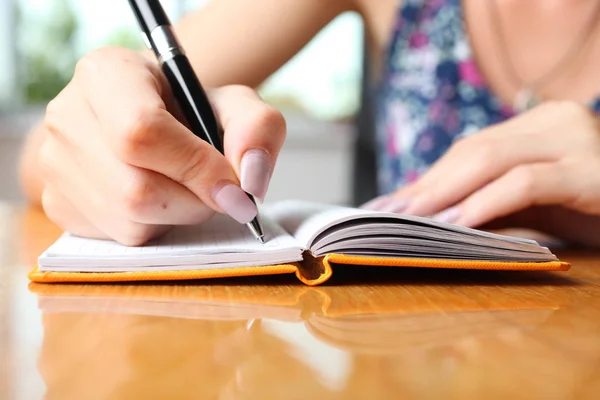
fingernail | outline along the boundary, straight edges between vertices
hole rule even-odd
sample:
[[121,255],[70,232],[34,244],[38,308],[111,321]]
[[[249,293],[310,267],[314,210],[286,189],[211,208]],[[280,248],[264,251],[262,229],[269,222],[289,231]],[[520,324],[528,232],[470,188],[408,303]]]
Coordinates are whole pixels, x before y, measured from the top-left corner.
[[393,213],[400,213],[407,209],[407,208],[409,204],[409,200],[405,198],[394,198],[393,200],[382,207],[381,206],[380,211],[388,212]]
[[271,176],[271,167],[270,156],[264,151],[259,149],[247,150],[242,159],[240,169],[241,167],[241,186],[243,190],[255,196],[262,203],[265,198]]
[[247,223],[254,219],[258,213],[257,207],[250,199],[246,193],[239,187],[233,184],[227,184],[223,185],[216,185],[211,191],[211,196],[217,205],[226,213],[239,222],[243,224]]
[[453,223],[458,219],[460,215],[460,211],[458,207],[454,206],[454,207],[449,208],[438,213],[432,216],[432,220],[433,219],[440,222],[449,223]]

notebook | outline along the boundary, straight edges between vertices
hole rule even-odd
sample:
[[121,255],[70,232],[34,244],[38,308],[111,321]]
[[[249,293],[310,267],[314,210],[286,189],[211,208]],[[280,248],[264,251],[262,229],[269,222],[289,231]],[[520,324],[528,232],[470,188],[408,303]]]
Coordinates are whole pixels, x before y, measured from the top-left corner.
[[520,270],[568,270],[569,264],[561,261],[547,248],[532,240],[505,236],[440,222],[433,219],[315,203],[295,201],[284,201],[264,208],[261,212],[261,222],[265,231],[266,243],[262,244],[252,237],[248,229],[225,215],[216,215],[209,221],[201,225],[176,227],[164,236],[137,247],[127,247],[113,241],[82,238],[65,233],[39,257],[38,265],[28,276],[35,282],[103,282],[173,280],[293,273],[306,284],[315,285],[325,282],[332,274],[333,266],[346,264],[377,266]]

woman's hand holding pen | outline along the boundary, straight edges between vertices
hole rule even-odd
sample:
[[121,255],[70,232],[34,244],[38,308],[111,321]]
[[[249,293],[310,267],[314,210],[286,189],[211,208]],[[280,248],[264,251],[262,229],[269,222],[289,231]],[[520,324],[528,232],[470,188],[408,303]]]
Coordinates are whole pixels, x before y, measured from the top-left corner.
[[65,230],[83,236],[114,239],[126,245],[138,245],[165,232],[173,225],[201,223],[211,217],[214,211],[227,213],[241,223],[247,223],[257,215],[256,207],[243,191],[248,192],[260,200],[264,199],[272,171],[285,137],[285,122],[281,114],[261,101],[254,91],[246,87],[230,86],[208,92],[224,131],[225,156],[188,130],[159,67],[133,51],[117,48],[106,48],[94,51],[80,61],[71,82],[48,106],[45,118],[45,128],[49,133],[41,148],[39,160],[43,172],[44,186],[42,204],[48,216]]
[[457,141],[439,161],[416,182],[401,189],[395,193],[372,201],[365,207],[416,215],[431,216],[444,221],[472,227],[488,226],[492,227],[531,226],[568,240],[589,245],[600,245],[598,235],[600,228],[600,119],[584,106],[569,102],[545,103],[522,115]]

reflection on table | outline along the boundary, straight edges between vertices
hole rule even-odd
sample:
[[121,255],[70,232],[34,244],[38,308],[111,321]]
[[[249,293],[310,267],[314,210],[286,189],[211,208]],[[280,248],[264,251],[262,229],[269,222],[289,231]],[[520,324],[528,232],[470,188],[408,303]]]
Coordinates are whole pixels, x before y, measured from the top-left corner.
[[[190,282],[186,284],[55,285],[27,283],[25,276],[39,254],[61,233],[40,213],[7,207],[0,230],[0,278],[7,290],[0,290],[0,392],[9,399],[34,387],[48,399],[192,399],[203,398],[236,399],[451,398],[548,399],[597,398],[600,388],[600,253],[577,251],[559,255],[574,265],[569,273],[539,273],[343,267],[326,286],[311,288],[298,283],[294,275]],[[41,325],[39,334],[30,332]]]

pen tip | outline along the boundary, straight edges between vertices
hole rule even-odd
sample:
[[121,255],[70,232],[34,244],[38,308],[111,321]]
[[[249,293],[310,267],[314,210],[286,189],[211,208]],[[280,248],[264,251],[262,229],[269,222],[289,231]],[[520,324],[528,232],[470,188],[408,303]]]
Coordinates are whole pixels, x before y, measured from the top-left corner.
[[254,237],[262,244],[266,243],[265,242],[265,236],[262,228],[256,217],[255,219],[250,222],[246,224],[249,229]]

